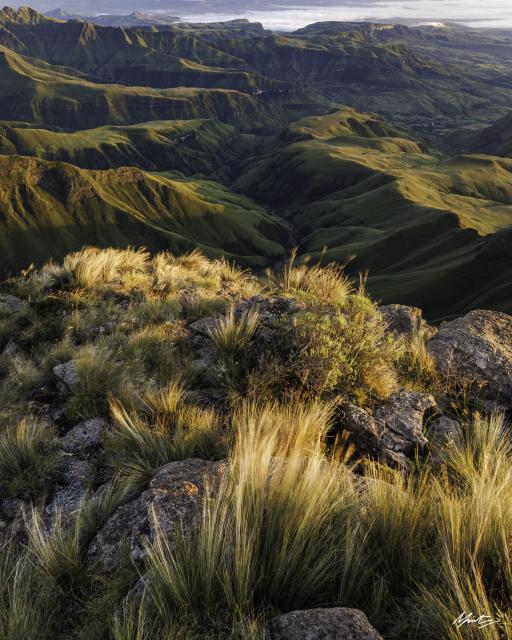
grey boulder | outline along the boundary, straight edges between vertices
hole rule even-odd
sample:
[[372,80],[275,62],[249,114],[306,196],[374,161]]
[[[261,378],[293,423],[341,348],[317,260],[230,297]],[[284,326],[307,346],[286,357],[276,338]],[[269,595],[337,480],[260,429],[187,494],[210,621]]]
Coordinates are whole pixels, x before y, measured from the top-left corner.
[[382,445],[384,449],[397,453],[401,453],[407,456],[412,455],[417,448],[422,449],[427,443],[427,439],[424,433],[424,428],[427,418],[433,416],[437,410],[435,399],[431,395],[410,391],[406,389],[401,389],[390,396],[387,401],[378,408],[375,414],[376,419],[382,421],[385,426],[382,437]]
[[25,309],[28,303],[15,296],[8,294],[0,294],[0,316],[6,316],[18,313]]
[[268,626],[268,634],[272,640],[382,640],[381,636],[370,624],[365,614],[360,610],[348,608],[334,608],[326,609],[318,608],[307,610],[294,611],[279,616],[269,621]]
[[226,468],[226,463],[196,459],[188,459],[166,464],[157,471],[146,490],[137,498],[119,507],[94,538],[88,550],[88,561],[106,572],[112,571],[118,566],[120,550],[125,546],[132,560],[138,562],[146,556],[146,540],[153,541],[159,531],[172,543],[180,531],[189,531],[201,514],[208,485],[213,490]]
[[512,316],[496,311],[476,310],[452,321],[442,323],[438,333],[428,344],[428,350],[435,359],[438,369],[447,376],[473,387],[475,395],[479,395],[485,401],[488,409],[512,408]]
[[70,391],[77,385],[79,381],[79,377],[76,362],[73,360],[68,361],[68,362],[56,365],[53,369],[53,373],[64,386]]

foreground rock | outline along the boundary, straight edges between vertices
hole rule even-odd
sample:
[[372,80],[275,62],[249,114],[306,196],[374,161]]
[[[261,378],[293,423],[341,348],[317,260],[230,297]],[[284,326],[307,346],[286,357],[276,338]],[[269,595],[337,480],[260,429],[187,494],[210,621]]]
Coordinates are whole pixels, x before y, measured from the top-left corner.
[[88,562],[98,563],[102,569],[108,572],[114,570],[118,565],[120,552],[125,544],[133,561],[137,562],[145,558],[145,540],[154,540],[159,529],[171,543],[179,532],[189,530],[201,513],[207,485],[213,489],[226,468],[225,463],[193,459],[187,460],[168,463],[159,469],[149,484],[149,488],[137,498],[119,507],[91,543],[88,553]]
[[442,323],[438,333],[428,344],[428,350],[434,358],[439,369],[447,376],[460,384],[469,384],[486,401],[488,409],[504,407],[508,409],[512,408],[512,316],[500,312],[477,310],[452,321]]
[[45,513],[50,518],[59,513],[66,518],[77,511],[83,502],[92,496],[92,487],[94,480],[95,472],[94,465],[90,462],[86,460],[81,460],[74,457],[64,454],[61,464],[61,470],[62,480],[50,503],[46,506]]
[[356,447],[358,456],[376,459],[382,456],[383,450],[383,444],[382,440],[385,428],[384,422],[373,417],[363,409],[353,404],[348,404],[341,408],[341,414],[340,418],[343,429],[349,433],[351,443]]
[[427,339],[429,339],[437,333],[437,329],[428,324],[422,317],[422,311],[420,308],[397,304],[392,304],[379,307],[379,310],[382,315],[387,326],[388,330],[400,336],[411,338],[416,335],[420,335]]
[[295,611],[274,618],[268,624],[268,629],[271,640],[382,640],[381,636],[370,624],[365,614],[357,609],[343,608],[318,609]]
[[416,449],[424,447],[427,443],[427,439],[424,433],[424,426],[427,418],[436,412],[436,403],[434,397],[430,395],[410,391],[406,389],[401,389],[391,395],[387,401],[376,410],[375,417],[383,422],[385,426],[382,438],[382,444],[384,449],[408,455],[413,454]]
[[79,458],[88,458],[97,451],[101,447],[103,436],[107,426],[107,422],[102,418],[93,418],[80,423],[71,429],[60,441],[60,445],[65,452]]
[[409,336],[419,332],[422,326],[422,312],[420,308],[397,304],[391,304],[389,305],[381,306],[379,310],[383,317],[388,327],[388,329],[398,334],[408,335]]
[[73,360],[68,361],[68,362],[56,365],[53,369],[53,372],[60,382],[69,392],[77,385],[79,381],[79,377],[76,362]]

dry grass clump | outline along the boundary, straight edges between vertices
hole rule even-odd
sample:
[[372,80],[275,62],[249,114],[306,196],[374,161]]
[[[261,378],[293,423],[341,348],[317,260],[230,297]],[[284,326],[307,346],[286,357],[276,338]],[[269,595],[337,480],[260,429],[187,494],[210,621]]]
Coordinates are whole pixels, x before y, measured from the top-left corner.
[[254,309],[245,311],[237,317],[234,307],[231,307],[227,315],[219,319],[215,325],[209,332],[210,338],[223,365],[227,383],[231,388],[242,390],[244,376],[246,372],[251,341],[259,325],[259,313]]
[[128,399],[133,393],[132,381],[134,370],[130,371],[126,364],[116,359],[115,354],[110,350],[101,346],[90,344],[79,349],[73,358],[76,380],[70,387],[71,394],[66,403],[66,412],[70,417],[78,419],[87,419],[108,413],[108,399],[112,395],[122,399]]
[[340,266],[332,263],[323,267],[320,263],[311,265],[306,257],[301,262],[297,264],[297,249],[293,249],[289,258],[284,265],[280,274],[269,273],[270,286],[287,295],[301,298],[305,297],[308,302],[320,306],[336,306],[343,305],[354,288],[350,281],[343,273]]
[[0,487],[3,493],[13,497],[33,497],[50,488],[58,470],[59,459],[57,455],[56,436],[54,428],[48,424],[41,423],[33,419],[26,418],[21,420],[1,433],[0,440]]
[[147,250],[142,248],[136,249],[131,247],[124,249],[86,247],[65,257],[61,265],[50,261],[40,269],[26,274],[27,281],[34,291],[75,287],[91,289],[105,285],[118,285],[128,290],[138,288],[147,292],[152,291],[157,295],[167,294],[198,289],[220,293],[224,290],[231,290],[239,295],[250,296],[260,292],[261,288],[258,282],[249,272],[222,258],[211,260],[207,258],[197,249],[185,255],[177,256],[167,252],[160,253],[151,258]]
[[27,640],[33,638],[50,638],[53,630],[56,613],[52,594],[45,589],[38,577],[36,570],[27,554],[4,546],[0,551],[0,637],[6,640]]
[[224,258],[209,261],[198,249],[179,257],[167,252],[161,253],[155,256],[152,263],[153,277],[153,288],[157,291],[167,295],[178,292],[193,290],[200,290],[221,293],[225,290],[234,292],[241,296],[249,296],[256,295],[261,289],[256,279],[246,271],[229,262]]
[[130,248],[124,249],[85,247],[79,251],[66,256],[61,266],[51,262],[31,276],[35,284],[42,288],[65,288],[70,286],[88,288],[92,288],[108,284],[121,283],[125,280],[133,286],[148,271],[149,257],[147,250]]
[[237,621],[241,615],[250,619],[269,606],[288,608],[320,604],[332,589],[332,572],[338,561],[335,541],[339,533],[336,523],[352,506],[355,494],[347,486],[347,478],[343,469],[322,456],[322,445],[332,417],[332,407],[318,402],[306,405],[298,402],[287,406],[246,404],[233,416],[238,438],[232,455],[231,471],[215,499],[206,503],[204,519],[196,532],[181,539],[174,549],[163,536],[159,536],[150,550],[150,597],[165,625],[185,618],[197,629],[210,625],[220,627]]
[[215,458],[223,455],[225,451],[225,437],[221,430],[220,418],[213,410],[197,407],[187,402],[185,390],[179,382],[171,382],[167,387],[152,390],[146,393],[138,407],[124,404],[118,400],[111,400],[110,409],[114,424],[107,449],[107,457],[113,470],[127,477],[137,485],[144,484],[158,467],[171,461],[185,459],[189,457]]

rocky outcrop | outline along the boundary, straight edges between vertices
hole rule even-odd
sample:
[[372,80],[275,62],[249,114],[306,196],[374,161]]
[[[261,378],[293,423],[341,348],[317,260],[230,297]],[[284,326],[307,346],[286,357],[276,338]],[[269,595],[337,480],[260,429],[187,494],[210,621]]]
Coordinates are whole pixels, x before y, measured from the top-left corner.
[[484,401],[486,409],[501,408],[512,409],[512,316],[499,312],[480,310],[475,310],[460,318],[441,324],[439,331],[428,344],[428,350],[434,358],[439,369],[445,375],[453,378],[454,382],[470,385]]
[[390,396],[388,400],[377,409],[375,417],[383,422],[385,426],[382,438],[383,448],[394,452],[410,455],[418,448],[422,448],[428,443],[424,433],[425,419],[436,412],[436,406],[435,399],[430,395],[410,391],[406,389],[401,389]]
[[382,315],[387,326],[388,330],[398,335],[409,337],[420,334],[429,340],[437,331],[437,329],[428,324],[422,317],[422,310],[416,307],[412,307],[398,304],[391,304],[379,307],[379,310]]
[[226,468],[225,463],[195,459],[167,463],[158,470],[149,484],[149,488],[137,498],[119,507],[92,541],[88,553],[88,562],[96,564],[105,571],[113,571],[118,564],[120,552],[125,544],[132,560],[138,562],[146,556],[145,543],[147,539],[154,540],[158,530],[172,543],[179,531],[186,531],[194,524],[201,513],[207,485],[213,489]]
[[381,636],[370,624],[365,614],[361,610],[346,608],[336,608],[326,609],[318,608],[309,610],[294,611],[279,616],[269,621],[268,626],[268,633],[271,640],[382,640]]
[[25,309],[28,303],[15,296],[8,294],[0,294],[0,316],[6,316],[18,313]]

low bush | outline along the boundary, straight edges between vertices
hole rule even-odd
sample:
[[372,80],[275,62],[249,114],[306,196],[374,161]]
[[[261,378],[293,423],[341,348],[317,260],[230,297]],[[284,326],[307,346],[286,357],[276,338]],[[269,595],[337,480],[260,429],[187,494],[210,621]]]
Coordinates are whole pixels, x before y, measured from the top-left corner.
[[345,311],[326,313],[314,311],[301,312],[290,317],[286,316],[276,324],[269,350],[262,355],[259,370],[253,373],[251,384],[257,388],[264,378],[271,387],[273,393],[278,395],[291,389],[299,389],[311,397],[340,397],[363,405],[380,398],[385,398],[396,389],[398,382],[395,367],[397,344],[394,338],[387,334],[381,316],[371,304],[363,306],[353,302]]

